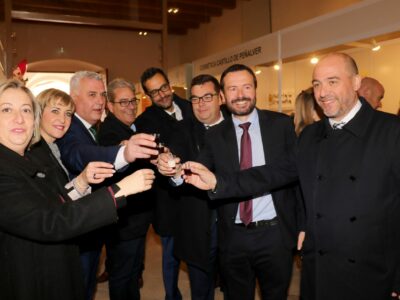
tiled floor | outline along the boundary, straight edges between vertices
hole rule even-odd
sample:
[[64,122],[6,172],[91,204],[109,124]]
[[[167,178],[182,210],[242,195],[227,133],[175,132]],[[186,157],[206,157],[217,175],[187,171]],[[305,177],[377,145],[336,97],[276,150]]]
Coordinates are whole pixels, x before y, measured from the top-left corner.
[[[144,277],[144,286],[141,290],[141,300],[160,300],[164,299],[164,292],[162,283],[161,268],[161,245],[158,237],[153,230],[150,230],[147,238],[146,253],[145,270],[143,275]],[[299,282],[300,276],[299,269],[294,265],[291,287],[290,285],[288,300],[299,300]],[[187,273],[185,270],[185,266],[182,265],[179,280],[179,287],[184,300],[190,300],[190,294],[189,281]],[[98,289],[96,295],[95,300],[109,300],[107,283],[98,284]],[[216,289],[215,300],[223,300],[223,296],[219,289]],[[256,300],[261,298],[257,295]]]

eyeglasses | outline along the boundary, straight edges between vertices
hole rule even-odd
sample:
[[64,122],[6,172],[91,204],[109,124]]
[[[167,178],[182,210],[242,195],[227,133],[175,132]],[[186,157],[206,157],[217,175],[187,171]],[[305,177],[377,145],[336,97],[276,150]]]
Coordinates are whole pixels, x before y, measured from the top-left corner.
[[130,104],[134,106],[138,106],[137,105],[140,100],[136,98],[131,98],[133,99],[128,100],[130,99],[120,99],[120,101],[109,101],[113,103],[117,103],[122,107],[128,107]]
[[148,92],[148,95],[152,98],[156,97],[159,93],[160,91],[162,92],[166,92],[170,90],[170,87],[168,83],[166,83],[162,85],[159,89],[155,89]]
[[193,104],[197,104],[200,103],[201,100],[205,102],[209,102],[213,100],[213,97],[217,95],[217,93],[211,94],[212,93],[208,93],[202,96],[203,97],[192,96],[190,99]]

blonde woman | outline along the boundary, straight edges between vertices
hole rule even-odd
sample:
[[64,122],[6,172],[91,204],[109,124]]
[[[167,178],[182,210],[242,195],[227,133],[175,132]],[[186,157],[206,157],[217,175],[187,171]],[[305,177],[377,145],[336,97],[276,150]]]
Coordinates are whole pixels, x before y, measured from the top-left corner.
[[53,300],[77,300],[84,299],[84,290],[79,259],[78,248],[71,243],[71,239],[79,235],[117,221],[117,209],[125,204],[125,196],[147,190],[151,187],[154,177],[152,170],[141,170],[111,186],[103,188],[74,202],[69,200],[67,193],[52,184],[42,166],[34,163],[26,154],[29,145],[39,140],[40,108],[30,91],[20,81],[10,80],[0,85],[0,251],[0,299],[10,299],[19,300],[30,299]]

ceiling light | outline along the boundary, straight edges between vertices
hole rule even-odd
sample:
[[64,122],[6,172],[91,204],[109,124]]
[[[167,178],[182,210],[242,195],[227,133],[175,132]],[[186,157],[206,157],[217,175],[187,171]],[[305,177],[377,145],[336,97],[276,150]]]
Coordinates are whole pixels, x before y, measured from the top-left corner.
[[312,57],[310,61],[311,64],[317,64],[319,60],[317,57]]
[[375,52],[380,50],[381,46],[379,45],[374,45],[371,49],[372,51],[376,51]]
[[257,75],[261,74],[262,71],[260,70],[256,70],[255,73]]
[[179,12],[179,8],[173,7],[172,7],[168,9],[168,13],[173,14],[175,14]]
[[146,36],[148,33],[145,31],[140,31],[139,34],[140,35]]
[[281,67],[277,64],[276,64],[273,66],[274,70],[279,70],[280,68]]

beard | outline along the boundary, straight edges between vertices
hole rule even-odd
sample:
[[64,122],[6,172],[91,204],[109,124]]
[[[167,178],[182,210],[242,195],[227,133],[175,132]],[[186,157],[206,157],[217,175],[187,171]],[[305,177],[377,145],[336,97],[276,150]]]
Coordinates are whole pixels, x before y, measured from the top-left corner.
[[[244,116],[248,115],[252,113],[256,106],[256,98],[250,99],[252,98],[246,97],[240,97],[242,98],[237,98],[231,101],[230,102],[227,106],[228,110],[234,115],[240,116]],[[237,109],[237,108],[233,106],[238,102],[241,102],[244,101],[250,102],[250,105],[246,108],[242,110],[243,109]]]

